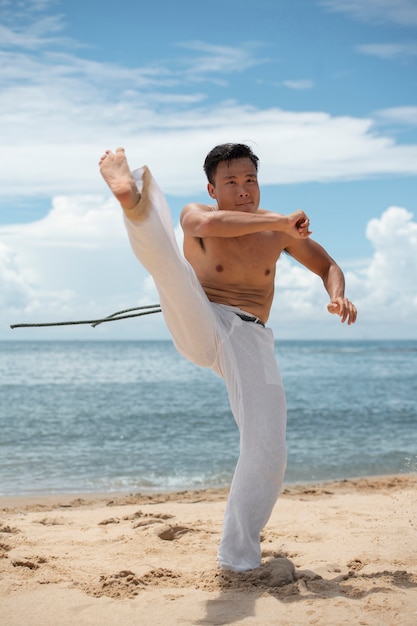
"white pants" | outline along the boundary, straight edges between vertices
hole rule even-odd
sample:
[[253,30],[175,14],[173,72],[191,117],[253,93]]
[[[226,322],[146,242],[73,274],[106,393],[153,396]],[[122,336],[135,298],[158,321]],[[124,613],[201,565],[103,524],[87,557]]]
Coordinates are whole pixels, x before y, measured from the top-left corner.
[[138,208],[143,216],[141,220],[133,221],[125,217],[125,223],[134,253],[153,278],[159,293],[162,312],[177,350],[189,360],[203,367],[210,367],[225,380],[232,412],[240,431],[240,454],[234,475],[226,508],[221,542],[219,547],[218,558],[221,567],[235,571],[246,571],[259,566],[261,561],[260,533],[269,518],[282,486],[286,462],[286,412],[285,393],[274,354],[274,340],[272,331],[258,324],[241,320],[235,312],[246,313],[235,307],[211,303],[204,292],[191,266],[180,252],[176,242],[168,205],[146,166],[133,173],[142,195]]

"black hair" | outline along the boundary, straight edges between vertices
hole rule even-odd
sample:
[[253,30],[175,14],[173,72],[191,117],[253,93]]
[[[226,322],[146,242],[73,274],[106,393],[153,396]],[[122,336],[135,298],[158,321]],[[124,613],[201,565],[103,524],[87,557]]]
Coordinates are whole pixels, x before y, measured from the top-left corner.
[[259,160],[250,147],[244,144],[236,143],[225,143],[217,146],[210,151],[206,157],[203,167],[208,180],[212,184],[214,184],[214,177],[219,163],[226,161],[229,162],[236,159],[249,158],[255,167],[257,172]]

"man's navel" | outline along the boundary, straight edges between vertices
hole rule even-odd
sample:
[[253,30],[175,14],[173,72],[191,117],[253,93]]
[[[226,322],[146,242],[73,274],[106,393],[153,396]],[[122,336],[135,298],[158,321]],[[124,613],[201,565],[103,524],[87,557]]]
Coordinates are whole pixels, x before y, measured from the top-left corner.
[[217,272],[223,272],[224,269],[222,265],[220,264],[216,265],[216,268],[215,268]]
[[269,276],[271,272],[271,270],[267,268],[266,270],[265,268],[265,276]]

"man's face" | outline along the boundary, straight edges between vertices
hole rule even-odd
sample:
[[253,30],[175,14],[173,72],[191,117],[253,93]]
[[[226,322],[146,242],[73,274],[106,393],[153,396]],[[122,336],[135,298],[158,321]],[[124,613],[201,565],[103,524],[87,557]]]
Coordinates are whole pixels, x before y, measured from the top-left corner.
[[217,201],[219,209],[226,210],[234,210],[255,213],[259,207],[260,197],[260,192],[258,183],[256,167],[249,158],[242,158],[229,161],[219,162],[214,178],[214,184],[208,183],[207,187],[209,195]]

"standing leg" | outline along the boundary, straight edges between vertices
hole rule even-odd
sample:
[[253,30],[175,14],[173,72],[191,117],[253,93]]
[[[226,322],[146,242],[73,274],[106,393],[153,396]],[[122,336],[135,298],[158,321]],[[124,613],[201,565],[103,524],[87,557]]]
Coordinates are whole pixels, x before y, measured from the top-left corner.
[[240,432],[240,452],[231,487],[225,513],[223,532],[218,555],[220,567],[236,571],[245,571],[258,567],[261,561],[260,532],[268,520],[282,487],[286,463],[286,409],[285,394],[274,353],[274,341],[271,331],[251,323],[243,322],[237,318],[230,336],[230,345],[225,344],[222,367],[228,390],[231,407]]

